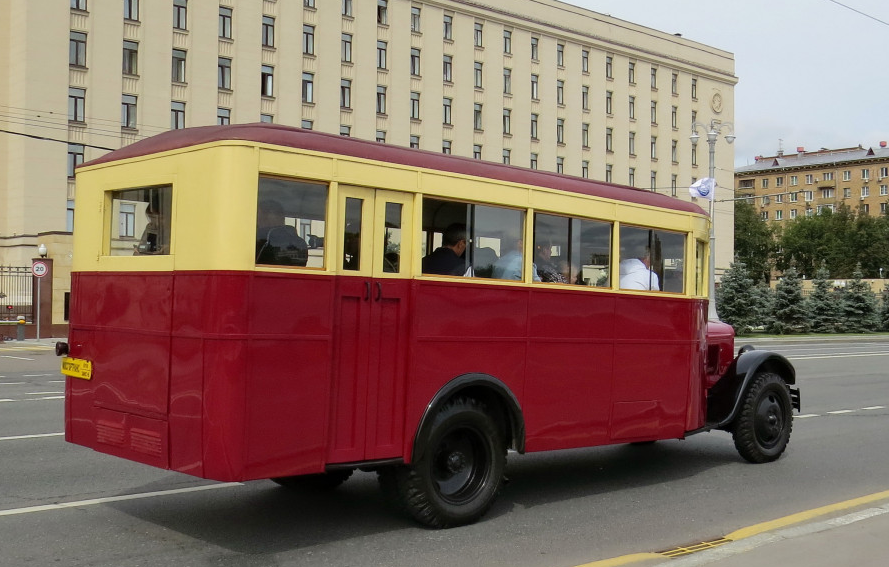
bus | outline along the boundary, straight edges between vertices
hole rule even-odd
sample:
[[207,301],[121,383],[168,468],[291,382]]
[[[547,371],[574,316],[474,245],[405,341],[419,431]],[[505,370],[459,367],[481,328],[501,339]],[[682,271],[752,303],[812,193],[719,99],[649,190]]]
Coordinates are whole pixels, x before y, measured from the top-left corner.
[[333,488],[357,470],[376,471],[384,493],[423,525],[449,527],[475,522],[489,509],[502,488],[507,454],[675,439],[710,430],[730,431],[741,457],[752,462],[774,461],[786,450],[799,400],[794,367],[781,355],[744,347],[735,355],[732,327],[707,319],[708,216],[697,205],[652,192],[568,176],[270,124],[249,124],[174,130],[130,145],[78,167],[69,338],[57,347],[66,379],[65,440],[129,460],[218,481],[272,480],[285,487]]

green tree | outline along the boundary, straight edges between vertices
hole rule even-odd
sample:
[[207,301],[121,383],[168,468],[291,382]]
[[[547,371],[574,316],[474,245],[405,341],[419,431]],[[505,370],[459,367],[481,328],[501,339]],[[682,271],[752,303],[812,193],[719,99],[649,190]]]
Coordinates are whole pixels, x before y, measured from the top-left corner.
[[889,283],[886,283],[881,293],[881,323],[880,328],[884,331],[889,331]]
[[850,332],[863,332],[876,330],[878,323],[876,296],[868,283],[863,281],[860,263],[853,273],[853,278],[847,285],[842,301],[843,323],[846,330]]
[[783,277],[776,286],[774,310],[775,318],[769,329],[772,332],[779,334],[804,331],[808,329],[806,309],[802,292],[802,284],[799,274],[792,264],[784,273]]
[[774,314],[775,292],[766,284],[760,283],[753,288],[752,293],[756,314],[756,326],[760,326],[766,328],[770,328],[774,320]]
[[770,275],[773,264],[773,255],[776,249],[774,235],[768,224],[761,219],[754,206],[744,201],[735,202],[734,220],[734,233],[735,253],[738,259],[746,265],[750,276],[756,283],[763,282],[767,284],[770,280]]
[[826,261],[822,260],[821,266],[815,273],[813,280],[814,289],[812,293],[806,300],[806,305],[809,316],[812,331],[818,333],[832,333],[840,330],[841,322],[841,308],[838,295],[832,290],[832,283],[828,281],[829,273],[826,267]]
[[749,277],[746,265],[736,257],[722,277],[721,283],[716,292],[716,299],[717,313],[722,321],[732,326],[737,334],[749,333],[756,324],[757,313],[755,299],[753,295],[753,280]]

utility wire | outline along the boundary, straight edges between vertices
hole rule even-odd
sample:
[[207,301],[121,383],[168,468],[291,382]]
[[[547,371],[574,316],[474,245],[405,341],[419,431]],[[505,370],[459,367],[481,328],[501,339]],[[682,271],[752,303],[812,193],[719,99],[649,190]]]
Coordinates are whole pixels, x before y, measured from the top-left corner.
[[878,22],[883,24],[889,26],[889,22],[884,21],[869,14],[835,0],[828,0],[831,2],[838,5],[848,9],[861,15]]
[[[57,142],[66,144],[70,143],[66,140],[58,139],[11,131],[0,128],[0,132],[6,133],[8,134],[21,136],[38,140]],[[79,144],[88,147],[102,150],[113,151],[119,148],[112,148],[99,146],[88,144]]]

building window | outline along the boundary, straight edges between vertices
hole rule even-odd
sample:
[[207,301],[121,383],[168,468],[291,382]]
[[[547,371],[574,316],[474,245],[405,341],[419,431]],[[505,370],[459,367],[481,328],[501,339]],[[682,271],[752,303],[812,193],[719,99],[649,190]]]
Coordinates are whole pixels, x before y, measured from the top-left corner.
[[654,193],[657,189],[657,172],[655,171],[651,171],[650,176],[650,190]]
[[589,103],[589,86],[583,85],[582,88],[582,109],[587,112],[590,108]]
[[313,8],[317,7],[316,6],[315,0],[304,0],[304,7]]
[[341,79],[340,98],[340,108],[347,109],[351,108],[351,85],[352,81],[348,79]]
[[565,119],[559,117],[557,120],[556,139],[557,143],[562,144],[564,143]]
[[671,84],[671,91],[674,95],[678,94],[678,74],[676,73],[672,73]]
[[474,64],[474,88],[483,88],[483,63],[476,61]]
[[232,37],[232,9],[227,7],[219,7],[219,27],[218,34],[220,38],[231,39]]
[[139,21],[139,0],[124,0],[124,19],[132,21]]
[[410,138],[409,145],[410,147],[415,149],[419,149],[420,145],[420,137],[416,135],[411,135]]
[[80,144],[70,144],[69,142],[67,153],[68,157],[67,162],[67,176],[72,179],[75,175],[75,168],[84,162],[84,145]]
[[181,129],[185,128],[185,102],[172,101],[171,104],[171,129]]
[[420,92],[411,92],[410,99],[410,118],[414,120],[420,120]]
[[85,33],[77,32],[70,32],[69,49],[69,65],[81,67],[86,67],[86,43],[87,37]]
[[313,130],[313,120],[303,119],[301,122],[301,128],[309,130]]
[[420,59],[420,49],[416,48],[412,48],[410,54],[410,72],[412,76],[421,76]]
[[791,209],[790,212],[790,219],[796,219],[797,217],[797,209]]
[[635,82],[635,62],[629,62],[628,67],[628,81],[631,85],[636,83]]
[[122,95],[121,120],[121,125],[123,128],[136,129],[137,125],[137,97],[132,95],[126,95]]
[[768,178],[763,178],[761,181],[761,188],[766,189],[768,189],[769,185],[769,181]]
[[303,33],[302,40],[303,52],[304,54],[313,55],[315,54],[314,47],[314,34],[315,30],[314,26],[308,25],[303,25]]
[[889,177],[889,167],[881,167],[879,171],[879,178],[882,179],[888,177]]
[[613,56],[606,56],[605,67],[605,75],[607,79],[613,79]]
[[376,110],[377,114],[386,114],[387,112],[386,96],[387,96],[387,86],[377,85]]
[[481,103],[475,103],[473,111],[473,121],[474,129],[478,131],[483,130],[483,114],[482,116],[483,107]]
[[217,108],[217,125],[229,125],[231,122],[231,109],[223,108],[219,107],[221,108]]
[[531,100],[539,100],[539,76],[535,74],[531,74]]
[[565,105],[564,96],[564,87],[565,83],[564,80],[557,80],[556,96],[556,101],[558,105]]
[[[74,220],[75,200],[66,200],[66,232],[73,232],[74,224]],[[67,313],[64,320],[68,320]],[[66,301],[68,296],[66,292]]]
[[605,181],[609,183],[613,182],[613,165],[611,164],[606,164],[605,169]]
[[557,157],[556,160],[556,172],[560,174],[564,174],[564,157]]
[[342,15],[350,17],[354,16],[353,15],[353,0],[342,0]]
[[274,96],[274,67],[266,65],[261,66],[261,95],[264,96],[270,97]]
[[657,120],[657,102],[652,100],[651,105],[651,124],[653,125],[657,125],[658,121]]
[[174,49],[172,53],[172,82],[182,83],[186,82],[186,51]]
[[218,59],[218,88],[227,89],[231,89],[231,59],[220,57]]
[[387,69],[387,42],[383,41],[377,41],[377,69]]
[[[823,188],[825,189],[821,189],[821,198],[833,198],[834,196],[834,189],[832,188]],[[777,198],[776,201],[777,203]]]
[[135,227],[136,205],[132,203],[121,202],[119,205],[118,228],[118,236],[131,238],[135,236]]
[[502,160],[503,164],[509,165],[511,161],[511,150],[509,149],[503,149],[502,154]]
[[628,110],[629,118],[632,120],[636,119],[635,118],[635,96],[629,96],[628,106]]
[[302,102],[307,103],[314,103],[314,91],[313,87],[314,79],[314,73],[302,73]]
[[697,80],[696,78],[692,78],[691,83],[691,97],[693,100],[697,100]]
[[87,7],[87,0],[71,0],[70,5],[71,8],[74,9],[86,11]]
[[443,55],[443,80],[446,82],[452,82],[452,77],[453,57],[449,55]]
[[449,140],[443,140],[442,145],[442,153],[447,154],[451,154],[452,152],[452,142]]
[[674,129],[678,129],[678,107],[672,105],[671,110],[671,127]]
[[411,7],[411,32],[421,33],[421,7]]
[[535,61],[539,60],[539,37],[532,36],[530,40],[531,42],[531,60]]
[[589,131],[590,127],[589,123],[582,123],[582,148],[589,148]]
[[628,172],[628,183],[631,187],[635,187],[635,168],[631,167]]
[[453,40],[453,16],[449,15],[443,15],[443,39],[448,40]]
[[696,146],[692,146],[691,151],[691,160],[692,166],[696,166],[698,165],[697,160],[697,148]]
[[341,59],[343,62],[352,63],[352,34],[343,33],[341,36]]
[[605,146],[606,152],[613,152],[613,128],[608,127],[610,128],[606,128]]
[[511,135],[511,109],[503,109],[503,135]]
[[187,30],[187,0],[173,0],[173,27],[176,29]]
[[628,151],[630,156],[636,156],[635,145],[635,132],[628,132]]
[[889,186],[885,185],[880,185],[880,189],[879,187],[880,192],[880,196],[884,196],[889,195]]
[[565,47],[564,44],[558,43],[556,47],[556,64],[560,67],[564,67],[564,51]]
[[473,158],[476,159],[481,159],[482,157],[482,146],[480,145],[473,145]]
[[581,52],[582,73],[589,73],[589,50],[583,49]]
[[443,124],[450,125],[452,124],[452,99],[447,97],[443,97]]
[[138,43],[130,41],[123,41],[122,73],[130,75],[138,75]]
[[339,132],[341,136],[350,137],[351,135],[351,126],[347,125],[341,125],[340,128],[340,132]]
[[386,132],[382,130],[377,130],[376,132],[376,136],[375,138],[378,143],[385,143],[386,141]]
[[866,198],[869,197],[869,187],[865,186],[861,188],[861,196],[862,198]]
[[539,115],[535,113],[531,113],[531,122],[530,135],[532,140],[538,140],[538,127]]
[[657,75],[658,69],[652,66],[651,71],[651,88],[655,90],[657,89]]
[[76,122],[85,122],[85,89],[75,88],[69,88],[68,103],[68,120]]
[[483,23],[477,22],[474,25],[474,47],[483,47]]
[[678,163],[678,141],[676,140],[672,140],[671,143],[671,161],[674,163]]
[[613,114],[613,91],[606,91],[605,104],[605,108],[606,114],[611,115]]
[[265,123],[273,123],[274,121],[273,115],[267,114],[260,114],[260,122]]
[[503,94],[511,94],[511,69],[507,68],[504,68],[503,73]]
[[869,169],[862,169],[861,172],[861,177],[863,181],[867,182],[869,179]]
[[388,25],[388,0],[377,0],[377,24]]
[[581,172],[581,176],[584,178],[589,178],[589,162],[588,160],[584,160],[582,161]]
[[794,175],[791,175],[790,178],[790,185],[793,186],[797,186],[798,184],[798,176]]
[[672,174],[671,177],[671,196],[676,197],[677,195],[678,179],[676,174]]
[[512,31],[508,30],[504,30],[503,35],[503,50],[504,54],[510,54],[512,53],[511,49],[511,45]]
[[529,167],[532,169],[538,169],[538,154],[536,153],[531,153]]
[[268,16],[263,16],[262,21],[262,45],[266,47],[275,47],[275,18]]
[[813,191],[805,191],[803,192],[804,196],[804,200],[807,202],[811,202],[813,199]]
[[651,156],[650,156],[652,160],[656,160],[657,158],[656,146],[657,142],[657,137],[652,135],[651,140]]

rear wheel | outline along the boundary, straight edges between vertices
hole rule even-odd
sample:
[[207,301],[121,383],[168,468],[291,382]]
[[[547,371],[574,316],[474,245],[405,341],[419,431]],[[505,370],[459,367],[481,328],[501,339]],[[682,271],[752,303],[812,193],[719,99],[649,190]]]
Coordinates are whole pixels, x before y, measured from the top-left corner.
[[354,470],[348,469],[346,470],[338,470],[324,473],[272,478],[271,480],[280,485],[287,488],[310,490],[332,490],[336,488],[344,482],[353,474]]
[[787,384],[779,375],[772,373],[761,373],[756,376],[745,394],[740,411],[734,423],[733,436],[736,448],[742,457],[751,463],[762,463],[774,461],[784,452],[789,441],[792,428],[792,409],[791,400]]
[[411,466],[400,467],[382,474],[381,483],[385,492],[395,491],[402,505],[416,520],[431,527],[444,528],[473,523],[489,510],[501,488],[506,459],[506,449],[501,430],[480,401],[468,398],[456,398],[443,407],[435,417],[423,456]]

